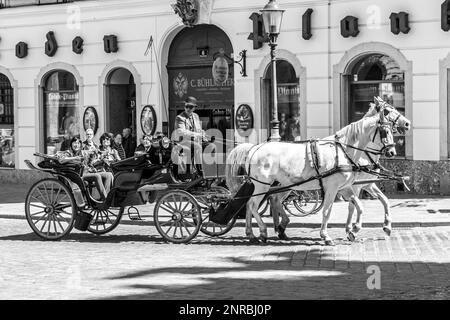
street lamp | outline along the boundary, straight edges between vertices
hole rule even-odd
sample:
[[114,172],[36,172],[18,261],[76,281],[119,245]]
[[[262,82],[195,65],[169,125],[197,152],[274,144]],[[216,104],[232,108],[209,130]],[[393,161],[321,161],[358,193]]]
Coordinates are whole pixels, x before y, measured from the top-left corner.
[[280,141],[281,139],[279,132],[278,107],[277,92],[276,62],[275,50],[277,45],[276,42],[278,36],[280,32],[283,14],[285,10],[281,10],[275,0],[270,0],[268,4],[261,10],[265,30],[269,37],[269,44],[271,51],[272,76],[273,98],[273,102],[271,128],[271,134],[269,140],[272,141]]

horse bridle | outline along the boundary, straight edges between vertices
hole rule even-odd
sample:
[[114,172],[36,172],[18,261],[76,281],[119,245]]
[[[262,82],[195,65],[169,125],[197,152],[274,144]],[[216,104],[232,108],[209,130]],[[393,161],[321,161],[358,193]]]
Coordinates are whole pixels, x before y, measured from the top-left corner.
[[391,122],[392,124],[392,129],[393,133],[399,132],[398,128],[399,126],[398,122],[402,114],[399,113],[396,108],[392,106],[385,102],[382,103],[383,109],[381,110],[382,112],[388,107],[389,107],[398,112],[398,114],[396,118]]
[[380,135],[380,139],[383,145],[383,147],[379,150],[369,147],[366,149],[371,149],[369,153],[384,155],[386,151],[390,148],[395,147],[396,143],[390,143],[392,144],[387,143],[388,134],[388,130],[394,131],[393,130],[393,128],[394,124],[389,121],[383,121],[379,120],[377,124],[377,128],[372,139],[373,144],[378,133]]

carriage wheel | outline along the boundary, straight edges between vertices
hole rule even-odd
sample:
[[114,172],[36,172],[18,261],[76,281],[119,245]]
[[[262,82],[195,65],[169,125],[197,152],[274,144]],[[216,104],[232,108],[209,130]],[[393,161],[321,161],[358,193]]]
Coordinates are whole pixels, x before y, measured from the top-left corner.
[[175,243],[186,243],[195,238],[201,228],[202,222],[201,209],[199,204],[195,198],[188,192],[180,190],[171,190],[160,198],[155,205],[154,212],[154,222],[158,231],[165,240]]
[[111,208],[105,209],[105,210],[93,209],[90,213],[93,217],[89,226],[88,227],[88,231],[94,234],[98,235],[102,235],[110,232],[114,230],[119,224],[121,220],[124,211],[124,207]]
[[238,217],[233,217],[228,223],[227,225],[220,225],[211,221],[209,221],[209,217],[207,217],[202,224],[200,231],[205,234],[212,237],[217,237],[222,236],[228,233],[234,226],[236,222],[237,218]]
[[77,207],[71,191],[67,186],[58,180],[54,179],[44,179],[34,184],[30,189],[26,197],[25,204],[25,212],[28,223],[34,232],[40,237],[47,240],[58,240],[69,234],[73,227],[75,214],[77,211]]
[[[322,209],[323,199],[322,192],[319,190],[313,190],[303,191],[293,190],[289,196],[284,204],[285,209],[292,215],[302,217],[314,214],[320,211],[321,207]],[[287,207],[292,203],[297,210],[291,210]]]

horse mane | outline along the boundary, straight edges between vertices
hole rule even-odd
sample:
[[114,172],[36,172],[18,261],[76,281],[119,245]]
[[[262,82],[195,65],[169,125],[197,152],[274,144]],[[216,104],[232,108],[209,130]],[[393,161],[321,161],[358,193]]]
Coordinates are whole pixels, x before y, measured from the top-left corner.
[[377,114],[373,116],[367,116],[368,112],[363,118],[359,120],[348,125],[336,132],[336,136],[340,139],[339,140],[343,139],[342,142],[348,145],[354,145],[359,142],[362,142],[358,139],[364,134],[364,130],[367,122],[370,128],[375,125],[378,119]]

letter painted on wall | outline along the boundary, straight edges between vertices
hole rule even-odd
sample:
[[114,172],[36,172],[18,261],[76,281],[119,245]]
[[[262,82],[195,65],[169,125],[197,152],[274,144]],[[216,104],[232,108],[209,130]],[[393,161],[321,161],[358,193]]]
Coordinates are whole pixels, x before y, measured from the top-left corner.
[[445,0],[441,5],[441,29],[444,31],[449,31],[450,29],[450,0]]
[[408,13],[404,12],[400,12],[398,13],[391,13],[390,17],[391,27],[391,31],[392,33],[397,35],[401,32],[405,34],[406,34],[410,31],[409,22],[409,17]]
[[262,15],[259,14],[254,12],[254,14],[253,12],[249,18],[250,19],[251,19],[253,23],[253,32],[248,36],[248,40],[252,40],[253,42],[253,49],[260,49],[265,41],[265,36],[263,20]]
[[73,52],[77,54],[81,54],[83,51],[84,40],[80,37],[78,36],[74,38],[72,42],[72,48]]
[[346,17],[342,19],[340,23],[341,29],[341,35],[345,38],[352,37],[356,37],[359,33],[358,22],[358,18],[357,18],[353,16],[346,16]]
[[27,57],[28,53],[28,47],[27,43],[23,42],[19,42],[16,46],[15,51],[16,57],[22,59],[26,57]]
[[47,40],[45,43],[45,54],[50,57],[52,57],[56,54],[58,47],[56,39],[53,31],[49,31],[46,36]]
[[113,35],[105,35],[103,39],[104,43],[104,51],[107,53],[114,53],[118,52],[118,43],[117,36]]
[[311,28],[311,15],[314,9],[308,8],[302,16],[302,38],[306,40],[308,40],[312,37]]

